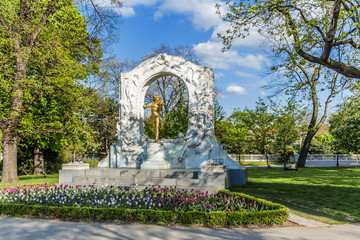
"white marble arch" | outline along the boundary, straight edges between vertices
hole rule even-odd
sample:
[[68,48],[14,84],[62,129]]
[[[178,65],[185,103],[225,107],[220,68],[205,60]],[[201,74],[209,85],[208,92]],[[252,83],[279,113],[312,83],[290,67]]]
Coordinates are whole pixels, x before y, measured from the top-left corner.
[[152,141],[147,138],[144,134],[144,110],[143,108],[146,91],[153,81],[164,75],[172,75],[180,78],[185,84],[188,90],[189,102],[189,120],[187,133],[184,138],[173,140],[160,140],[160,144],[164,145],[165,150],[168,154],[165,160],[170,163],[170,168],[197,168],[211,161],[220,161],[229,168],[239,168],[240,166],[237,162],[230,159],[214,136],[214,75],[211,68],[206,66],[199,66],[178,56],[170,56],[166,54],[161,54],[143,62],[131,71],[121,75],[120,96],[120,120],[117,126],[117,132],[118,140],[112,147],[108,156],[98,164],[99,167],[135,167],[139,168],[146,159],[148,143]]
[[[189,110],[190,112],[194,110],[205,112],[212,120],[214,116],[214,77],[211,68],[196,65],[180,57],[161,54],[156,57],[146,60],[130,72],[121,75],[122,81],[120,93],[121,119],[144,119],[144,112],[143,108],[146,91],[153,81],[164,75],[173,75],[178,77],[183,80],[188,90],[189,100]],[[140,125],[140,132],[143,133],[142,122]]]

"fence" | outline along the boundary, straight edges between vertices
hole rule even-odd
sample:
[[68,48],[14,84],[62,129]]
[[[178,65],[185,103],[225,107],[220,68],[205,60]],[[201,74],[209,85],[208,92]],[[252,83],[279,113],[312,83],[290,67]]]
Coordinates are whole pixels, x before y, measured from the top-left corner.
[[[249,154],[245,155],[237,154],[229,154],[230,157],[235,160],[240,161],[252,161],[257,162],[266,161],[266,159],[265,155],[261,154]],[[268,155],[269,159],[274,162],[279,160],[277,159],[279,159],[277,154],[270,154],[272,155]]]
[[[307,161],[338,161],[336,160],[343,161],[359,161],[360,163],[360,154],[308,154],[307,159]],[[259,162],[266,161],[266,158],[264,154],[248,154],[244,155],[236,154],[230,154],[229,156],[233,159],[239,161]],[[273,162],[278,161],[279,158],[277,154],[270,154],[272,155],[268,155],[269,159]],[[299,154],[295,154],[297,155],[291,157],[289,161],[297,161],[299,157]]]

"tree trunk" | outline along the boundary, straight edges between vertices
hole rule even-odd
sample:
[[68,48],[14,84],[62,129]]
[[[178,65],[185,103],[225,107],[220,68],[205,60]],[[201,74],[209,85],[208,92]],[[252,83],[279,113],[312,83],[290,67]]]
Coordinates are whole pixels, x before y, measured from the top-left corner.
[[39,148],[37,145],[34,150],[34,175],[45,175],[44,164],[44,160],[43,153]]
[[1,184],[4,184],[11,183],[9,184],[18,183],[17,168],[17,150],[18,138],[17,134],[11,131],[7,130],[3,132],[2,141],[3,163],[3,167]]
[[270,160],[265,147],[264,147],[262,151],[262,154],[264,154],[266,159],[267,167],[267,168],[271,168],[270,164]]
[[301,150],[297,163],[296,167],[305,167],[307,157],[309,148],[310,146],[311,141],[315,134],[311,131],[308,131],[306,136],[302,147]]
[[270,164],[270,160],[268,154],[265,153],[266,162],[267,164],[267,168],[271,168]]
[[286,163],[287,165],[286,151],[286,146],[284,143],[284,149],[283,147],[284,155],[284,170],[287,168]]

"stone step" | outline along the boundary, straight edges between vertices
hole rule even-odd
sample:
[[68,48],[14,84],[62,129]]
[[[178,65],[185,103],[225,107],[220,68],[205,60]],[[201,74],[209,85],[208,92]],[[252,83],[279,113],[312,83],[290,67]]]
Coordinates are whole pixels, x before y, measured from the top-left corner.
[[122,185],[127,186],[132,185],[136,185],[136,184],[144,186],[152,185],[173,186],[177,186],[200,187],[205,187],[207,183],[203,180],[196,179],[178,178],[157,178],[139,177],[133,178],[135,177],[110,177],[88,176],[73,176],[73,182],[82,185],[86,185],[96,183],[106,183],[109,185],[113,184],[118,185]]
[[190,170],[184,169],[178,170],[174,169],[170,170],[162,170],[148,169],[144,170],[136,169],[126,169],[96,168],[92,168],[85,170],[85,176],[92,176],[123,177],[137,177],[142,176],[140,177],[163,178],[197,178],[198,176],[199,169],[188,169]]

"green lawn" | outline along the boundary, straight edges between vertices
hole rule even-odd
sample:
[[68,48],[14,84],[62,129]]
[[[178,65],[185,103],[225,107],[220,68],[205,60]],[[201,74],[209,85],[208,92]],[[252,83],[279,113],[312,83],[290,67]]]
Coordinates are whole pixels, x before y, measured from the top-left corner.
[[238,186],[229,190],[241,192],[258,197],[270,200],[284,205],[290,209],[290,212],[320,221],[332,224],[360,222],[360,167],[355,168],[303,168],[296,171],[285,171],[281,168],[252,168],[248,169],[249,183],[245,186]]
[[[268,164],[265,162],[256,162],[244,161],[240,161],[240,165],[243,166],[265,166]],[[270,162],[270,165],[283,165],[283,163],[277,162]],[[289,166],[289,163],[288,164]]]
[[38,184],[47,182],[49,184],[54,184],[59,183],[59,175],[57,174],[51,174],[53,175],[37,176],[33,175],[19,176],[19,183],[17,184],[12,184],[0,185],[0,189],[6,186],[9,186],[14,187],[18,185],[31,184]]

